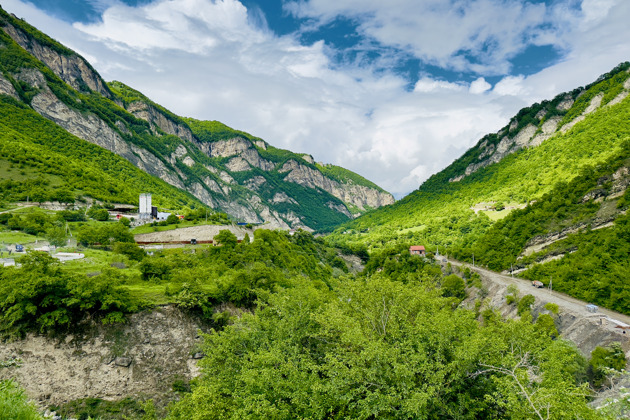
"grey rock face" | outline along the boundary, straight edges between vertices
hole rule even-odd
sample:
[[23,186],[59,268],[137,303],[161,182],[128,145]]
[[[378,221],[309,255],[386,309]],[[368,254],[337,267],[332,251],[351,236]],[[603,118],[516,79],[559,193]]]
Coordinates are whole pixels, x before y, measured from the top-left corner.
[[0,370],[0,379],[14,378],[24,387],[29,397],[36,400],[45,401],[47,405],[58,405],[81,398],[92,397],[112,400],[127,397],[144,398],[148,395],[158,403],[165,404],[172,396],[171,386],[175,379],[191,379],[199,374],[196,361],[190,358],[191,351],[198,345],[198,331],[203,325],[173,307],[157,307],[150,311],[130,315],[129,321],[123,325],[103,326],[96,323],[84,337],[68,336],[64,342],[38,335],[30,335],[23,340],[0,343],[0,360],[7,360],[17,354],[23,361],[22,366]]
[[15,99],[19,100],[19,97],[15,89],[9,80],[5,78],[1,73],[0,76],[0,94],[4,94],[12,97]]
[[86,85],[91,90],[110,99],[111,95],[105,83],[101,78],[88,64],[83,58],[78,55],[63,55],[46,46],[42,45],[29,37],[19,29],[7,23],[2,29],[18,44],[41,61],[54,72],[57,76],[77,90],[83,90]]
[[350,183],[346,184],[342,184],[326,177],[319,171],[299,163],[295,160],[291,159],[285,163],[279,171],[282,173],[288,173],[284,179],[287,181],[311,188],[315,187],[323,189],[344,202],[349,203],[357,207],[361,210],[365,210],[368,207],[373,208],[380,207],[384,205],[392,204],[394,200],[391,194],[381,192],[371,188]]
[[161,112],[152,106],[142,101],[137,101],[129,104],[127,110],[133,114],[138,118],[142,119],[148,122],[153,126],[157,126],[158,127],[167,134],[174,135],[185,141],[192,142],[194,138],[189,128],[173,121],[166,116]]

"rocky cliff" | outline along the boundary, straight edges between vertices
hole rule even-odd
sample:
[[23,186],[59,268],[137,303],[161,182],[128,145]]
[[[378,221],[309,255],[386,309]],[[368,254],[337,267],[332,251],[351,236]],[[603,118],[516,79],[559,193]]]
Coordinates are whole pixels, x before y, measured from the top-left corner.
[[[604,97],[603,92],[587,97],[583,96],[588,88],[580,88],[571,92],[561,94],[552,100],[543,102],[524,109],[510,121],[509,125],[503,128],[496,133],[485,136],[472,150],[474,158],[468,162],[463,172],[454,177],[450,178],[450,182],[456,182],[484,167],[500,161],[507,156],[525,148],[538,146],[557,133],[564,133],[571,129],[577,123],[584,120],[587,115],[592,113],[602,106]],[[617,104],[630,93],[630,78],[624,82],[624,89],[609,100],[605,105],[610,106]]]
[[104,148],[124,158],[140,169],[188,193],[215,210],[226,212],[236,220],[281,228],[328,229],[367,210],[393,203],[394,197],[354,173],[350,178],[333,179],[320,171],[312,156],[276,149],[263,140],[214,122],[205,122],[181,118],[121,82],[105,83],[85,59],[24,22],[0,9],[1,43],[23,52],[21,63],[1,63],[0,68],[0,93],[21,101],[47,119],[52,121],[73,135]]
[[195,319],[172,307],[162,307],[132,315],[125,325],[100,326],[96,324],[81,333],[58,338],[30,335],[22,340],[0,343],[0,361],[14,360],[14,366],[0,370],[0,379],[15,378],[26,390],[28,396],[46,406],[59,405],[75,400],[86,398],[99,398],[107,400],[120,400],[126,397],[142,400],[152,397],[161,407],[178,396],[172,389],[175,381],[187,382],[198,374],[197,361],[203,356],[196,349],[200,341],[199,332],[205,327]]

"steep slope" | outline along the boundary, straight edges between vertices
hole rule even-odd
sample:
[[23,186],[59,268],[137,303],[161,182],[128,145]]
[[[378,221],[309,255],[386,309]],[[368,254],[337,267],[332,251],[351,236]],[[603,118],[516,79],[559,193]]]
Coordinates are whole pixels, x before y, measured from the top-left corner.
[[[335,175],[326,175],[311,157],[273,148],[263,140],[214,122],[205,122],[181,118],[120,82],[106,83],[83,58],[0,8],[0,73],[0,93],[22,103],[78,138],[97,145],[122,157],[138,168],[193,196],[205,205],[227,213],[237,220],[254,223],[268,223],[272,226],[327,230],[367,210],[393,202],[393,197],[363,178],[344,170],[335,171]],[[28,138],[29,126],[14,125],[12,129]]]
[[[466,247],[472,239],[484,233],[495,220],[508,214],[510,210],[521,207],[551,191],[556,183],[569,181],[576,177],[583,168],[603,163],[622,152],[624,141],[630,138],[630,127],[627,122],[630,111],[630,101],[627,97],[630,88],[629,73],[630,63],[624,63],[601,77],[593,84],[521,110],[506,127],[481,139],[477,144],[447,168],[429,179],[416,191],[395,204],[368,214],[339,228],[331,238],[338,241],[368,243],[373,247],[379,247],[393,240],[410,241],[433,245]],[[496,212],[497,207],[505,205],[508,211]]]
[[496,270],[511,270],[527,278],[540,281],[556,290],[565,292],[581,299],[619,311],[630,314],[630,286],[627,281],[630,276],[630,218],[627,212],[630,202],[630,141],[626,140],[624,147],[619,154],[603,164],[585,168],[580,175],[568,183],[560,183],[549,193],[533,204],[514,212],[494,225],[483,235],[464,248],[453,248],[452,253],[458,258],[470,260],[473,252],[477,262]]

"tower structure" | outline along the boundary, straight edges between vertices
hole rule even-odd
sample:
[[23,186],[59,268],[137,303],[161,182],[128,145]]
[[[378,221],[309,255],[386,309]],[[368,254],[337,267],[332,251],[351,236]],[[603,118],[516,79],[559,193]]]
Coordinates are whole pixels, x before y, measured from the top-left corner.
[[139,201],[139,219],[150,219],[152,210],[151,195],[150,193],[144,193],[140,194]]

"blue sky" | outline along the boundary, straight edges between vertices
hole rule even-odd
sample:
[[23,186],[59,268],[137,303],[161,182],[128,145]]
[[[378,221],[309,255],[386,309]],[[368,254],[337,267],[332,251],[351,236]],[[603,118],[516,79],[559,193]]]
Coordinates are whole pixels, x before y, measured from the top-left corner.
[[2,0],[2,6],[86,57],[106,80],[121,80],[180,115],[219,121],[262,137],[275,146],[312,154],[316,160],[348,167],[400,197],[416,188],[426,178],[450,163],[485,134],[503,126],[520,108],[590,82],[622,61],[630,60],[630,3],[626,0],[388,0],[62,0]]

